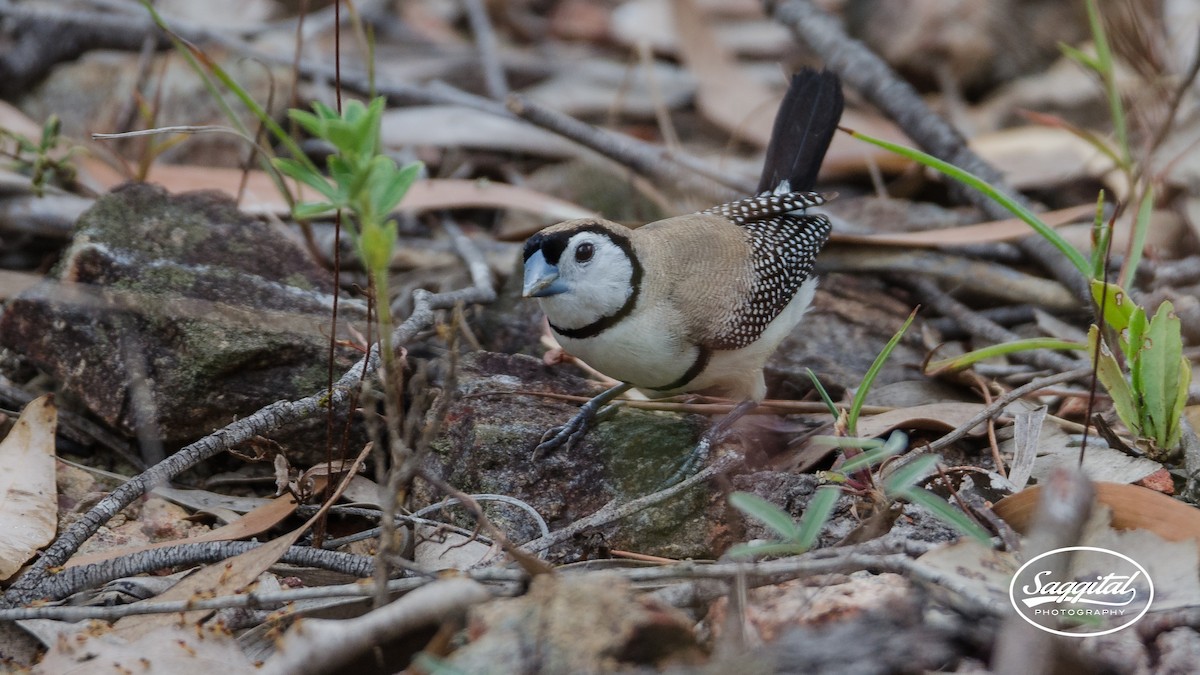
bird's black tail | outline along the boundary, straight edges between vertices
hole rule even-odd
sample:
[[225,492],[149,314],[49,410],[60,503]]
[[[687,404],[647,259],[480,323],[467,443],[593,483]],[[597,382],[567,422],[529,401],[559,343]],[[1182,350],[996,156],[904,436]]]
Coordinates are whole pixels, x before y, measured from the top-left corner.
[[804,69],[794,75],[777,114],[767,152],[763,171],[758,188],[759,193],[773,191],[784,181],[788,181],[790,192],[810,191],[816,184],[817,175],[842,113],[844,102],[839,78],[833,72]]

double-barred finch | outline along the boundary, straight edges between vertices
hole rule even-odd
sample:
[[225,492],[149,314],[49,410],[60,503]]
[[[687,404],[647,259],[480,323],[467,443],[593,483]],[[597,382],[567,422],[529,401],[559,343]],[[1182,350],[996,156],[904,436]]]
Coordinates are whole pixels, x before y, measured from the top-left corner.
[[805,211],[824,202],[822,196],[810,191],[842,112],[843,102],[839,81],[833,73],[805,70],[795,75],[777,115],[757,196],[717,206],[699,213],[666,219],[633,229],[602,219],[572,220],[546,228],[527,240],[524,250],[524,296],[537,298],[563,348],[604,374],[655,395],[697,392],[757,402],[767,394],[762,372],[766,360],[800,320],[814,293],[813,260],[830,235],[829,218]]

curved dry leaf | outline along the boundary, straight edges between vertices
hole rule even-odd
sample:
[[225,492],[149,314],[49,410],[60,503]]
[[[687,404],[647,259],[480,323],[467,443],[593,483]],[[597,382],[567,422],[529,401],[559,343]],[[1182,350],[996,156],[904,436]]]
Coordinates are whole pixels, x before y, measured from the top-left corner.
[[[984,405],[977,403],[946,401],[899,409],[860,419],[857,424],[858,436],[872,438],[886,434],[894,429],[925,429],[939,431],[947,431],[952,430],[965,423],[982,410]],[[980,423],[967,432],[972,435],[981,435],[987,432],[985,425]]]
[[[1142,529],[1150,531],[1170,541],[1193,539],[1200,545],[1200,510],[1147,488],[1117,483],[1095,482],[1096,502],[1109,507],[1112,515],[1111,523],[1113,528],[1120,530]],[[1041,490],[1040,486],[1034,486],[998,501],[993,507],[993,511],[1019,532],[1026,532],[1033,519]]]
[[55,435],[57,412],[52,396],[45,395],[29,403],[8,435],[0,444],[0,531],[5,533],[0,539],[0,580],[9,578],[42,547],[54,538],[57,522],[57,493],[55,479]]

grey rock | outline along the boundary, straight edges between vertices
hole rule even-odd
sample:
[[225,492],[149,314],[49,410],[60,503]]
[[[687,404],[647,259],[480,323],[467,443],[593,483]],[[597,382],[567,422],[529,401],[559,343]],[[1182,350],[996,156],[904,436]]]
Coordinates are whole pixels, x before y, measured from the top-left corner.
[[[131,183],[102,198],[77,222],[72,243],[56,270],[56,280],[46,280],[9,303],[0,319],[0,344],[52,375],[102,420],[128,434],[140,429],[169,442],[189,440],[217,429],[276,400],[308,395],[325,385],[332,284],[327,274],[302,251],[264,225],[239,213],[232,201],[216,193],[200,192],[174,196],[155,186]],[[354,355],[342,352],[336,368],[348,367]]]

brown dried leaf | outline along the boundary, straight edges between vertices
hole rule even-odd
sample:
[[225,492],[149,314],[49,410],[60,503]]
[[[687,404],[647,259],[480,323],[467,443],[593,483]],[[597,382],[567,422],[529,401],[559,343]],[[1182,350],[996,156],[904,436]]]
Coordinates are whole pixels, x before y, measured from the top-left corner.
[[0,580],[9,578],[42,547],[54,539],[57,523],[57,492],[55,480],[55,435],[57,412],[52,396],[45,395],[29,403],[8,435],[0,444],[0,529],[4,534],[0,539]]

